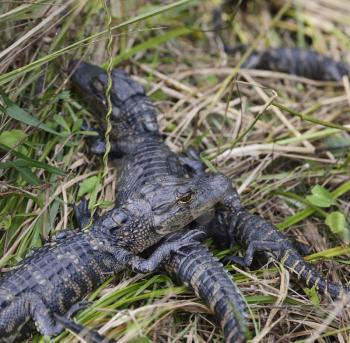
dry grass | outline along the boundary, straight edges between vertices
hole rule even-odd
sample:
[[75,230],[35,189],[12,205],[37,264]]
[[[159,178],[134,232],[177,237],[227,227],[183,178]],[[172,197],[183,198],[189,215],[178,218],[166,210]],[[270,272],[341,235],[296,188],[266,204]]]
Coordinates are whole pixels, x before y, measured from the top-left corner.
[[[74,225],[71,210],[66,204],[78,201],[79,184],[104,169],[101,160],[90,155],[80,131],[82,119],[94,123],[91,115],[78,104],[74,96],[68,94],[69,84],[65,71],[70,58],[82,58],[97,64],[107,64],[111,55],[142,83],[159,109],[161,128],[170,147],[177,152],[190,145],[198,147],[209,167],[219,170],[231,177],[247,206],[286,231],[287,235],[307,243],[316,254],[310,257],[322,273],[332,280],[346,283],[349,279],[348,263],[349,249],[343,242],[345,236],[333,233],[325,223],[326,216],[336,209],[345,216],[349,225],[350,202],[349,165],[350,132],[332,127],[329,123],[349,127],[350,87],[347,76],[341,83],[323,83],[270,71],[237,70],[243,61],[242,56],[227,56],[223,51],[219,36],[233,46],[240,43],[249,44],[254,48],[285,46],[311,47],[319,52],[350,63],[350,4],[346,0],[324,1],[255,1],[240,9],[234,19],[227,15],[220,33],[212,30],[211,14],[216,1],[182,1],[185,6],[172,8],[158,15],[136,20],[138,15],[150,12],[158,13],[170,1],[111,1],[109,14],[100,1],[72,0],[58,1],[0,2],[0,85],[15,103],[59,135],[25,124],[25,117],[6,112],[0,116],[0,143],[5,144],[3,133],[11,130],[11,147],[32,159],[61,169],[62,176],[44,168],[34,168],[33,164],[2,165],[0,187],[1,266],[5,272],[26,254],[30,248],[42,245],[41,238],[46,238],[54,232]],[[222,342],[221,333],[206,309],[192,292],[165,275],[137,276],[126,275],[118,280],[110,280],[91,297],[97,301],[94,307],[78,316],[79,320],[93,327],[103,326],[101,331],[124,342],[178,342]],[[300,285],[282,267],[271,265],[255,270],[241,270],[234,266],[227,266],[248,302],[251,313],[250,327],[253,342],[287,342],[291,341],[348,342],[350,328],[349,311],[342,302],[334,304],[324,298],[319,305],[315,296],[306,295]],[[115,171],[111,167],[101,185],[92,189],[93,203],[108,206],[115,196]],[[314,185],[320,185],[334,194],[335,204],[324,209],[313,205],[305,200]],[[321,120],[325,125],[302,119],[289,110]],[[16,158],[13,153],[3,152],[1,162],[13,162]],[[108,14],[113,16],[111,26],[120,26],[108,34]],[[214,250],[221,257],[230,252]],[[109,55],[107,49],[108,42],[112,43]],[[71,341],[66,336],[59,341]],[[130,19],[136,23],[126,25]]]

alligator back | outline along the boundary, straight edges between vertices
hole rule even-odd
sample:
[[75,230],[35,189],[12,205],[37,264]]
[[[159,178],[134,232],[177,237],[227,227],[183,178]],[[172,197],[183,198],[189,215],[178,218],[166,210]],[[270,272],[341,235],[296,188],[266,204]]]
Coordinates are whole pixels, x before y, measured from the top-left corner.
[[144,184],[153,182],[157,179],[164,177],[171,176],[182,178],[186,177],[185,169],[181,164],[176,154],[173,153],[164,143],[159,136],[149,135],[143,137],[142,143],[139,144],[135,149],[133,153],[127,155],[123,158],[119,169],[120,173],[118,178],[116,204],[118,206],[122,204],[136,192],[138,192]]
[[[0,342],[10,343],[20,341],[30,336],[38,324],[50,324],[55,325],[51,317],[51,313],[63,314],[67,312],[89,292],[93,290],[111,275],[118,263],[109,253],[98,251],[98,244],[93,243],[89,234],[79,233],[70,238],[43,247],[37,250],[30,256],[24,259],[18,267],[3,277],[0,282]],[[55,334],[59,333],[62,329],[56,329]],[[41,333],[43,327],[37,327]]]
[[4,308],[12,301],[28,291],[40,294],[43,298],[47,306],[54,312],[61,314],[65,313],[72,305],[84,297],[86,294],[94,289],[110,275],[113,270],[110,265],[109,256],[93,248],[91,243],[89,234],[79,233],[70,239],[46,246],[37,250],[30,256],[24,259],[18,267],[10,273],[5,275],[1,280],[0,285],[0,308]]

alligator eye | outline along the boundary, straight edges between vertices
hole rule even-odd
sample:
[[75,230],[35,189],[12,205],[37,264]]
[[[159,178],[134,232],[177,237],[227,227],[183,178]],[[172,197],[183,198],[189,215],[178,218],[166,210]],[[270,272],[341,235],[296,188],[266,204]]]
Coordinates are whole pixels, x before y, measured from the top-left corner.
[[125,212],[121,212],[121,211],[113,215],[112,217],[114,221],[117,225],[122,225],[126,224],[129,218],[127,214]]
[[181,196],[177,199],[178,203],[183,204],[185,204],[191,202],[193,198],[194,194],[193,192],[189,192]]

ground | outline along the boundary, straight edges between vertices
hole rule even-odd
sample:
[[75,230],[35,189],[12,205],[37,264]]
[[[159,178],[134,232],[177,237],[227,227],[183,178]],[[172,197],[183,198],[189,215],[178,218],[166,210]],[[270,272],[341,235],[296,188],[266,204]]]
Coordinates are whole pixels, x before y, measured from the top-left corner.
[[[2,1],[0,12],[0,84],[1,90],[0,147],[1,151],[0,178],[0,266],[5,273],[35,247],[41,246],[44,240],[59,230],[76,226],[70,203],[76,203],[85,194],[90,200],[90,206],[99,212],[112,206],[116,187],[114,166],[91,154],[86,143],[89,138],[81,129],[83,122],[99,125],[70,88],[67,62],[73,58],[80,58],[108,68],[122,66],[142,83],[159,110],[161,129],[170,147],[177,152],[191,145],[198,148],[209,169],[220,170],[231,178],[249,208],[275,224],[289,236],[307,244],[311,249],[308,257],[325,276],[334,281],[348,282],[350,187],[349,121],[350,85],[347,76],[340,82],[320,82],[270,71],[238,70],[245,54],[227,55],[223,49],[223,42],[231,46],[246,44],[253,49],[282,46],[308,48],[350,64],[350,3],[346,1],[243,1],[240,6],[230,0],[218,26],[212,23],[213,12],[221,1],[137,1],[60,0],[53,2],[38,0],[24,3]],[[204,305],[190,290],[165,274],[135,275],[130,273],[111,279],[92,295],[96,305],[77,316],[77,320],[123,342],[223,342],[222,333]],[[348,308],[324,298],[318,298],[313,290],[306,290],[282,267],[272,264],[247,271],[229,264],[227,268],[240,288],[250,308],[250,329],[252,342],[349,342],[350,321]],[[220,250],[208,242],[216,255],[220,258],[233,252]],[[66,334],[55,341],[72,341]],[[238,246],[233,253],[245,253]]]

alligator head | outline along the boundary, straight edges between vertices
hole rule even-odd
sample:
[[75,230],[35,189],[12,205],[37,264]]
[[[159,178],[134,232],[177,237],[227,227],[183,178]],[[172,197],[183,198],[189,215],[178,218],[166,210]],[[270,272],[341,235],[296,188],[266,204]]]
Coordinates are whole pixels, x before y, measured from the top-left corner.
[[127,200],[121,207],[113,209],[104,216],[96,227],[99,231],[101,227],[110,234],[112,239],[119,241],[127,238],[133,248],[150,246],[156,243],[166,235],[182,229],[188,224],[195,220],[203,214],[213,209],[216,204],[222,201],[227,193],[232,187],[228,178],[221,174],[207,174],[199,177],[189,178],[182,178],[168,177],[160,178],[150,184],[144,185],[137,194]]

